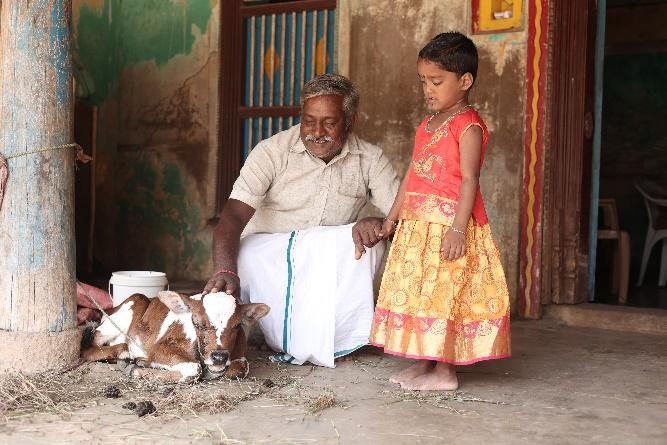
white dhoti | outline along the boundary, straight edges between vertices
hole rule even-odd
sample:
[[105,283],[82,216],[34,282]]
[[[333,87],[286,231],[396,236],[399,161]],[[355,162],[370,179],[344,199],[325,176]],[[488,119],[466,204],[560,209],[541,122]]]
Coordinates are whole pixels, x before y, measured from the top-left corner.
[[239,274],[242,278],[241,301],[267,304],[271,309],[268,315],[258,321],[268,345],[279,353],[272,360],[301,364],[307,361],[320,366],[334,367],[334,359],[349,353],[368,343],[373,316],[373,281],[385,250],[385,243],[381,242],[367,251],[360,260],[355,260],[355,249],[351,232],[353,225],[318,227],[286,233],[270,234],[253,234],[242,238],[238,263]]

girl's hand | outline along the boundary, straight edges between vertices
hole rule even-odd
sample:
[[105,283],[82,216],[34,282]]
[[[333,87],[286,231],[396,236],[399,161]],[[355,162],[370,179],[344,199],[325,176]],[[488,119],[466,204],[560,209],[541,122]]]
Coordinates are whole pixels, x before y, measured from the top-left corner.
[[381,229],[378,235],[384,239],[386,239],[390,237],[395,231],[397,224],[395,221],[385,218]]
[[442,240],[441,245],[440,254],[442,259],[448,261],[456,260],[465,255],[466,249],[466,244],[465,246],[466,239],[465,235],[454,231],[450,228],[446,233]]

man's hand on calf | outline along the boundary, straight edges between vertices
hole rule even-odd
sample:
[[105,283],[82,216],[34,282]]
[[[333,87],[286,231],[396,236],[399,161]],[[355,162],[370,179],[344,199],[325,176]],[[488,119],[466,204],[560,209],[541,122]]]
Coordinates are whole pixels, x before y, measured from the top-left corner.
[[224,272],[217,272],[207,283],[202,293],[205,295],[209,293],[213,293],[222,291],[230,295],[238,296],[237,295],[240,289],[240,281],[238,277],[230,273]]
[[355,246],[355,259],[359,259],[366,252],[365,247],[371,248],[377,244],[383,238],[379,235],[382,228],[383,219],[379,218],[373,217],[368,217],[357,222],[352,229],[352,235]]

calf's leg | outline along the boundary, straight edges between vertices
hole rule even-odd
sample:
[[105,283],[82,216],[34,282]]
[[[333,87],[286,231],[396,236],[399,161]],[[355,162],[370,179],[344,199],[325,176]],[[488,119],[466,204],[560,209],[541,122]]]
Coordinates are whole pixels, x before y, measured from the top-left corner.
[[147,358],[142,358],[138,359],[136,365],[132,365],[125,370],[131,377],[147,378],[154,378],[169,381],[186,381],[195,380],[201,375],[201,365],[190,356],[186,351],[169,349],[169,347],[157,344],[152,350]]
[[[247,340],[246,329],[244,329],[239,332],[236,338],[236,341],[230,355],[231,363],[225,371],[223,375],[228,378],[233,379],[237,378],[240,379],[245,378],[249,372],[249,363],[245,357],[247,348]],[[250,326],[247,328],[249,331]]]
[[82,351],[81,355],[84,360],[89,361],[109,361],[128,358],[129,356],[128,347],[126,343],[121,343],[111,346],[92,346]]
[[228,378],[233,379],[237,378],[240,379],[244,378],[248,375],[249,371],[249,365],[247,360],[243,356],[243,358],[232,360],[230,364],[224,372],[224,376]]
[[130,377],[138,378],[158,380],[169,382],[182,382],[187,381],[190,379],[177,370],[173,370],[149,368],[143,368],[136,366],[134,366],[129,373]]

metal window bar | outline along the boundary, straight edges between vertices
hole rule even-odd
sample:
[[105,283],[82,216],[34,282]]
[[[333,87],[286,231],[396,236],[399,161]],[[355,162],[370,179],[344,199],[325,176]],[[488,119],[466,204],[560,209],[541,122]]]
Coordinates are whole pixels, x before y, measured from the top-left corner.
[[[303,83],[323,72],[333,73],[335,9],[320,7],[330,5],[330,1],[301,2],[292,10],[286,10],[291,3],[242,8],[244,30],[246,41],[244,49],[245,72],[243,105],[240,110],[244,160],[258,142],[278,132],[289,128],[299,122],[300,90]],[[308,10],[304,4],[318,4],[320,10]],[[252,15],[252,10],[263,11],[277,11],[269,14]]]

